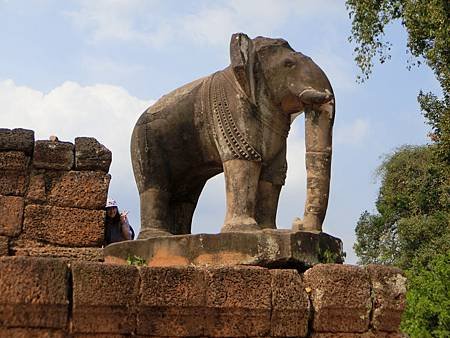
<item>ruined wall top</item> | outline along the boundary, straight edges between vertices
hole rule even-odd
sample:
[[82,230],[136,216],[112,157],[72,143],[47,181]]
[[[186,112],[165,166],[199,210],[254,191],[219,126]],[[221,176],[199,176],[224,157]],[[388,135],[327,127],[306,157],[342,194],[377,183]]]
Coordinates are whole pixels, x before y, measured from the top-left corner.
[[93,137],[77,137],[74,142],[64,142],[53,136],[48,140],[35,140],[33,130],[19,129],[0,129],[0,215],[0,255],[22,255],[78,258],[92,260],[102,260],[101,246],[104,240],[104,206],[106,201],[110,179],[108,172],[112,158],[111,152]]

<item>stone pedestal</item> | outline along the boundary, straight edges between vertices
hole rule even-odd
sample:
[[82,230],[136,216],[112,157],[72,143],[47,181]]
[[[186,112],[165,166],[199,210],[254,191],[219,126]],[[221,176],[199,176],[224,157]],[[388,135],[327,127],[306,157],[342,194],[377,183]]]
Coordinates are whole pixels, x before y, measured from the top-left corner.
[[242,233],[235,232],[231,233],[184,235],[170,236],[123,242],[111,244],[104,249],[105,262],[116,263],[125,263],[129,257],[138,257],[144,259],[148,266],[222,266],[243,265],[258,266],[272,268],[293,268],[304,270],[318,263],[343,263],[343,257],[342,244],[341,240],[325,233],[299,232],[288,230],[267,230]]

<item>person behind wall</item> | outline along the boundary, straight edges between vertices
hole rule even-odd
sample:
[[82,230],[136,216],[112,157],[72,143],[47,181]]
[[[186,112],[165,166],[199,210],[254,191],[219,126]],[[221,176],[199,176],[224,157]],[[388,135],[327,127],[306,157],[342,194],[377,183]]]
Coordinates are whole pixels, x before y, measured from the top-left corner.
[[106,245],[117,242],[134,239],[134,232],[128,220],[127,216],[127,212],[119,213],[118,205],[114,199],[108,198],[106,206],[105,234],[105,239]]

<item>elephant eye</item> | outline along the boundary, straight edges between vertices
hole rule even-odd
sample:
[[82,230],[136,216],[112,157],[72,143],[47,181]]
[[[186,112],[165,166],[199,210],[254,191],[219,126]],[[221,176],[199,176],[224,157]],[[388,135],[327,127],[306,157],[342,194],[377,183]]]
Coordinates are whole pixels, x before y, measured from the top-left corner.
[[296,64],[296,63],[293,59],[287,58],[289,59],[285,59],[284,62],[284,66],[290,68],[294,67]]

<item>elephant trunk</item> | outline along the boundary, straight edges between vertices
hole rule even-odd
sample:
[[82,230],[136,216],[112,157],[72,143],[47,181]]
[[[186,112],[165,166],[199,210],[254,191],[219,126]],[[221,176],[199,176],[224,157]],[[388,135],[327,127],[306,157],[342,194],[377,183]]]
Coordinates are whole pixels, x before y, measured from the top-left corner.
[[319,91],[312,88],[305,88],[299,95],[300,100],[307,106],[310,105],[317,105],[315,104],[321,105],[332,100],[334,98],[333,94],[329,91],[327,90],[323,91]]
[[335,106],[333,96],[330,91],[321,92],[310,90],[304,92],[303,99],[315,104],[306,105],[305,116],[305,134],[306,156],[307,186],[307,194],[302,229],[310,231],[321,231],[328,204],[331,170],[332,140],[332,129],[334,120]]

